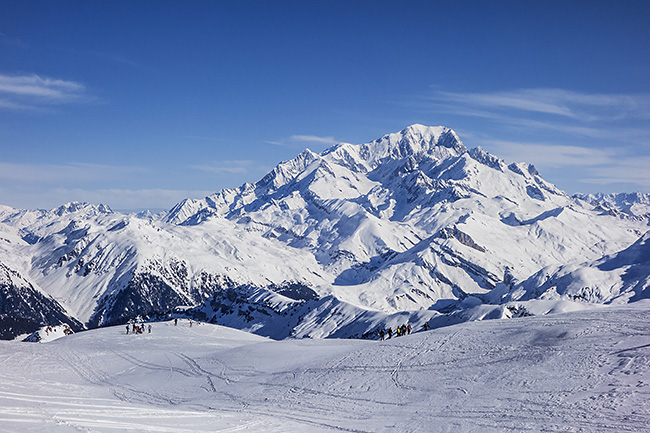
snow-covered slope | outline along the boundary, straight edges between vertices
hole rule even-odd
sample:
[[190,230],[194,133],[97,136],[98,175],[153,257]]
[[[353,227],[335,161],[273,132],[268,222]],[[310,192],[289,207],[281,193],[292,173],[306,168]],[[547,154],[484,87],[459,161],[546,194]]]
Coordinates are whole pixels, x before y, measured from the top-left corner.
[[[281,163],[257,183],[217,192],[203,199],[186,199],[164,215],[123,215],[101,205],[71,203],[49,211],[26,211],[0,207],[0,231],[15,241],[0,244],[0,260],[34,283],[64,307],[71,316],[92,327],[126,322],[141,317],[165,317],[178,306],[197,307],[191,313],[268,335],[335,335],[319,327],[345,324],[364,317],[363,334],[372,330],[370,324],[386,323],[404,311],[429,311],[428,318],[495,299],[487,295],[496,287],[522,281],[544,268],[590,263],[630,247],[648,228],[649,220],[605,211],[601,204],[569,196],[544,180],[531,164],[505,162],[479,148],[467,149],[452,129],[415,125],[365,144],[340,143],[319,154],[307,150],[291,160]],[[299,321],[282,317],[284,305],[293,305],[299,301],[304,309],[320,305],[318,320],[302,311]],[[310,300],[286,300],[284,294],[292,287],[314,294]],[[264,326],[268,302],[276,306],[277,324]]]
[[539,299],[568,299],[594,303],[627,303],[650,297],[650,231],[647,231],[640,239],[627,249],[591,262],[559,266],[552,266],[545,268],[519,284],[511,284],[495,290],[494,296],[503,291],[500,301],[505,301]]
[[182,432],[253,431],[261,433],[298,432],[525,432],[645,432],[650,424],[650,345],[649,300],[622,306],[610,306],[582,312],[457,325],[384,341],[287,339],[279,342],[227,328],[184,321],[153,323],[152,334],[127,335],[123,326],[91,330],[42,344],[0,341],[1,382],[0,387],[0,429],[6,433],[90,431],[100,433],[123,431],[174,433]]
[[591,203],[603,212],[630,218],[634,218],[642,220],[650,220],[650,194],[635,192],[636,193],[596,194],[576,194],[575,196]]

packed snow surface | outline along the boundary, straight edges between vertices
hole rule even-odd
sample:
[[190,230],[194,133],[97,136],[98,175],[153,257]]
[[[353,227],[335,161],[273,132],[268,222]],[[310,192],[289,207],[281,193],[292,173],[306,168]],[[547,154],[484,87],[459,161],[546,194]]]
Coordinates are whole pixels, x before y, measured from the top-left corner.
[[38,344],[0,340],[0,429],[4,432],[222,432],[229,431],[284,432],[494,432],[499,431],[608,432],[648,431],[650,416],[650,300],[643,300],[623,306],[604,306],[563,314],[464,323],[425,332],[418,328],[410,335],[385,341],[289,339],[278,341],[215,325],[184,321],[153,323],[152,334],[126,334],[125,326],[101,328]]

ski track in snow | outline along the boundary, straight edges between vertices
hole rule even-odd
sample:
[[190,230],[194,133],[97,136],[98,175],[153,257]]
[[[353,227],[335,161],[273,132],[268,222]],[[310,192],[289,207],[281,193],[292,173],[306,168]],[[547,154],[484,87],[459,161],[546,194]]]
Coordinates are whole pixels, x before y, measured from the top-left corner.
[[119,327],[94,330],[46,343],[1,342],[0,347],[0,430],[4,432],[134,432],[251,431],[269,433],[295,431],[324,432],[645,432],[650,424],[650,300],[627,305],[563,314],[462,324],[384,341],[334,340],[295,340],[273,341],[219,326],[203,325],[191,328],[165,323],[155,324],[152,335],[125,335]]

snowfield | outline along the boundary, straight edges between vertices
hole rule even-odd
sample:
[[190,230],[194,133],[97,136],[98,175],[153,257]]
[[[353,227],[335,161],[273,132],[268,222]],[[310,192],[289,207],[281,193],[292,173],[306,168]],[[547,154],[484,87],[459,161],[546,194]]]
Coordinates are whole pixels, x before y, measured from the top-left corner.
[[0,430],[4,432],[194,432],[206,431],[303,432],[633,432],[650,431],[650,299],[625,305],[605,306],[562,314],[463,323],[385,341],[288,339],[276,341],[230,328],[187,321],[153,323],[152,334],[126,335],[125,326],[100,328],[38,344],[0,340]]

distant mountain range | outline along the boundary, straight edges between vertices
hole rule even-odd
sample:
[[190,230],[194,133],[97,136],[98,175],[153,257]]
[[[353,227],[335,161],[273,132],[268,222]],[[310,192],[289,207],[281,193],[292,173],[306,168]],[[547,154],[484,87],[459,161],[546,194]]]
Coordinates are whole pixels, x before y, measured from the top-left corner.
[[71,203],[49,211],[0,208],[0,338],[13,338],[43,326],[66,324],[75,329],[184,315],[275,337],[375,336],[377,329],[408,321],[436,326],[462,321],[547,311],[542,303],[622,303],[650,297],[650,251],[647,246],[650,215],[649,194],[568,195],[543,179],[532,164],[505,162],[479,148],[468,149],[449,128],[415,125],[362,145],[340,143],[319,154],[306,150],[292,160],[281,163],[257,183],[219,191],[201,200],[186,199],[164,214],[121,214],[101,205]]

